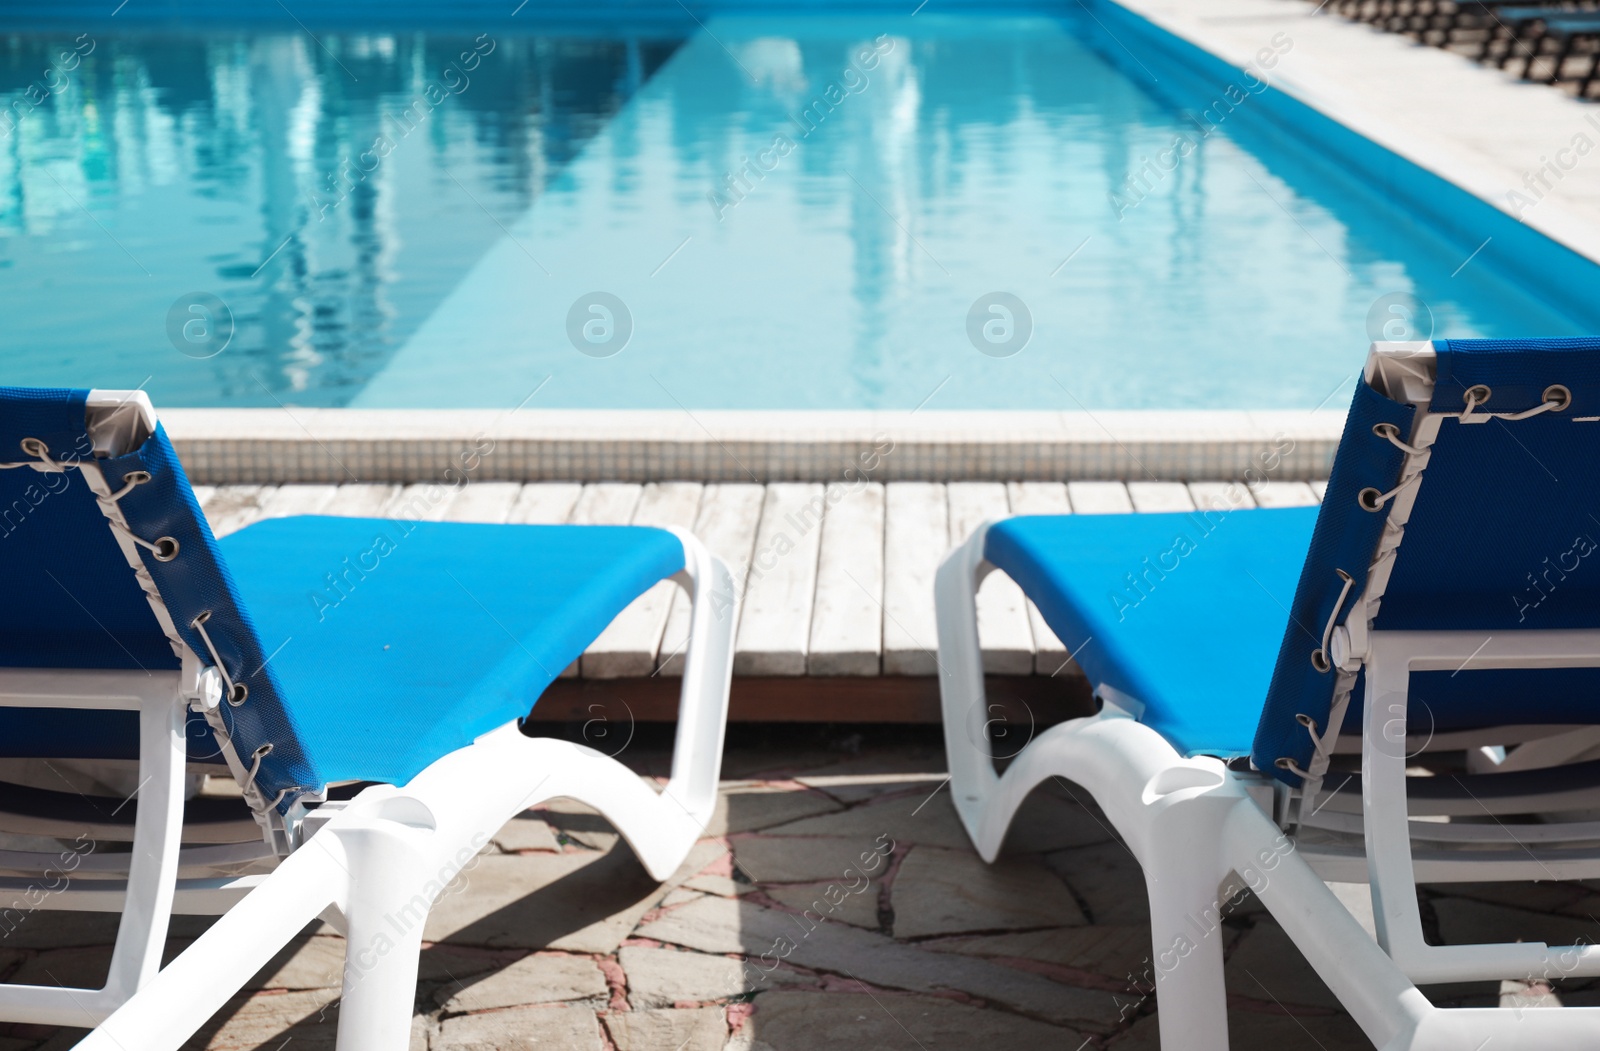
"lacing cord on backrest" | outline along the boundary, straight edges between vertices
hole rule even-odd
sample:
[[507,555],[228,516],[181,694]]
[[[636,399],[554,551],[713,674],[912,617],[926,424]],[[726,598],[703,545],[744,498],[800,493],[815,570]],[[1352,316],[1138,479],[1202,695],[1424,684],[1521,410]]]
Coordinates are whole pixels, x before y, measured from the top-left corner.
[[225,686],[225,696],[229,704],[236,707],[243,704],[248,696],[248,687],[245,683],[233,681],[205,627],[206,622],[210,619],[213,611],[204,611],[196,616],[191,622],[191,626],[199,633]]
[[1320,672],[1328,672],[1332,667],[1328,652],[1331,635],[1341,610],[1354,582],[1352,575],[1337,567],[1334,572],[1344,581],[1343,586],[1326,622],[1321,638],[1319,647],[1310,654],[1311,663]]
[[[248,798],[255,790],[255,782],[260,770],[262,760],[274,751],[274,745],[270,741],[257,747],[251,754],[251,764],[241,784],[242,791]],[[301,789],[292,786],[280,790],[274,798],[265,804],[268,810],[275,809],[286,796]]]
[[1364,510],[1375,513],[1381,510],[1396,496],[1419,481],[1421,477],[1420,471],[1387,492],[1381,492],[1375,487],[1366,487],[1360,490],[1357,495],[1357,503]]
[[1510,421],[1522,420],[1547,412],[1561,412],[1571,405],[1572,398],[1570,390],[1565,385],[1555,384],[1547,386],[1543,392],[1541,405],[1516,413],[1497,414],[1475,412],[1479,407],[1487,404],[1492,395],[1492,389],[1482,383],[1468,387],[1464,394],[1465,408],[1458,418],[1461,424],[1473,424],[1484,423],[1494,418]]
[[1398,426],[1388,422],[1381,422],[1374,425],[1372,429],[1374,434],[1387,440],[1393,445],[1408,455],[1419,455],[1424,451],[1409,444],[1400,439]]
[[[100,503],[113,505],[105,518],[113,532],[147,551],[159,562],[171,562],[179,555],[180,544],[174,537],[162,536],[152,542],[132,533],[114,510],[119,501],[135,488],[152,480],[149,472],[140,470],[126,473],[121,488],[108,494],[94,493]],[[213,611],[200,612],[191,622],[191,627],[199,634],[212,661],[225,686],[224,694],[230,706],[237,707],[246,702],[249,692],[247,684],[233,680],[206,627]],[[20,445],[23,451],[37,460],[0,463],[0,469],[25,468],[48,472],[61,472],[82,468],[76,461],[60,461],[53,458],[46,442],[29,436],[21,440]],[[273,751],[273,744],[269,742],[258,746],[251,754],[251,765],[240,782],[246,799],[259,796],[254,784],[259,773],[262,760]],[[282,790],[272,801],[260,800],[267,810],[274,808],[295,788]],[[227,738],[226,729],[214,726],[220,738]],[[233,752],[230,740],[226,750]]]
[[[1319,790],[1349,699],[1348,692],[1341,695],[1336,685],[1334,702],[1330,707],[1329,725],[1325,732],[1310,715],[1299,713],[1294,717],[1311,738],[1313,748],[1309,770],[1292,757],[1281,757],[1275,760],[1275,766],[1300,778],[1305,791],[1313,794]],[[1551,384],[1544,389],[1540,405],[1515,413],[1478,412],[1492,397],[1492,389],[1486,385],[1474,384],[1463,392],[1464,407],[1457,420],[1463,424],[1481,424],[1493,419],[1520,421],[1546,413],[1565,411],[1572,403],[1571,390],[1562,384]],[[1344,583],[1323,630],[1319,647],[1310,653],[1312,664],[1321,673],[1335,670],[1328,653],[1331,636],[1354,582],[1353,576],[1342,569],[1335,568]],[[1362,509],[1374,513],[1381,511],[1398,495],[1421,481],[1423,465],[1417,465],[1413,473],[1387,492],[1368,486],[1357,491],[1357,502]],[[1412,458],[1424,456],[1429,450],[1403,441],[1397,424],[1380,422],[1372,426],[1372,433]],[[1364,615],[1375,616],[1375,609],[1366,609]],[[1393,557],[1392,549],[1379,557]]]
[[[28,437],[20,441],[21,450],[39,460],[0,463],[0,469],[29,468],[55,473],[80,468],[76,461],[58,461],[53,458],[44,442],[36,438]],[[158,561],[169,562],[175,558],[179,549],[178,541],[168,535],[150,541],[136,535],[115,520],[107,520],[111,527],[131,542],[151,552]],[[150,481],[151,475],[144,471],[133,471],[125,475],[122,487],[115,492],[97,499],[107,500],[115,504],[139,485]]]
[[[1335,729],[1323,735],[1315,719],[1305,713],[1297,713],[1295,719],[1307,732],[1314,744],[1310,769],[1303,768],[1293,757],[1281,757],[1275,760],[1276,766],[1295,775],[1308,783],[1320,778],[1338,735]],[[1353,575],[1337,567],[1334,571],[1343,582],[1342,588],[1325,624],[1319,648],[1311,652],[1311,663],[1320,673],[1334,670],[1328,652],[1331,635],[1354,583]]]
[[254,787],[255,780],[259,773],[262,760],[273,751],[274,745],[269,742],[257,747],[251,754],[251,764],[247,774],[241,785],[243,791],[248,794]]

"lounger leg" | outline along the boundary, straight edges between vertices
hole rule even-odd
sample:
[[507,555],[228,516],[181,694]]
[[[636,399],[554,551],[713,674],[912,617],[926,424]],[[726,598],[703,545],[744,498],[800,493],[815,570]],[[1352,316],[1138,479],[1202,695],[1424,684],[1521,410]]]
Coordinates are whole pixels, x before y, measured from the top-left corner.
[[78,1046],[78,1051],[175,1051],[263,967],[296,934],[330,905],[345,885],[342,859],[313,845],[291,856],[260,885],[158,974]]
[[384,821],[362,828],[339,830],[339,835],[350,863],[350,898],[345,914],[348,934],[337,1033],[338,1051],[404,1051],[409,1045],[423,932],[433,899],[424,886],[429,865],[419,838],[429,837],[430,830],[409,828],[397,822]]
[[[703,831],[715,811],[733,665],[735,637],[740,610],[735,583],[729,569],[692,534],[675,530],[685,549],[685,569],[677,579],[691,598],[691,622],[680,693],[680,704],[670,780],[663,793],[677,802]],[[693,843],[693,838],[679,850],[639,856],[656,879],[664,879],[676,869]]]
[[126,999],[157,974],[173,903],[182,825],[186,711],[181,702],[145,707],[140,714],[140,770],[143,780],[137,792],[139,801],[132,858],[129,871],[127,899],[108,976],[107,992]]
[[[1481,63],[1487,63],[1490,58],[1493,47],[1499,40],[1499,22],[1489,27],[1483,40],[1476,60]],[[1448,45],[1451,33],[1447,30],[1444,44]]]
[[1541,32],[1530,40],[1523,40],[1526,58],[1521,76],[1522,80],[1531,80],[1533,67],[1537,59],[1545,54],[1544,46],[1545,35]]
[[1557,49],[1546,83],[1553,85],[1560,81],[1563,69],[1572,52],[1575,39],[1572,34],[1566,34],[1562,39]]
[[652,875],[663,880],[679,866],[714,813],[738,608],[731,573],[692,536],[682,535],[687,563],[680,580],[691,592],[693,607],[672,778],[660,794],[610,757],[563,742],[526,738],[510,723],[432,764],[405,787],[374,786],[344,806],[327,805],[328,819],[277,870],[79,1046],[90,1051],[174,1051],[206,1021],[300,929],[334,905],[341,915],[348,942],[338,1033],[340,1051],[401,1051],[408,1045],[424,921],[437,895],[506,820],[543,799],[564,796],[592,805],[617,827]]
[[1222,830],[1234,801],[1202,795],[1173,802],[1154,818],[1142,860],[1151,912],[1152,957],[1162,1051],[1228,1051],[1228,1030],[1221,923],[1225,906],[1219,891],[1227,870],[1221,860]]
[[987,713],[985,687],[975,601],[979,583],[991,568],[983,556],[987,528],[985,524],[943,561],[936,574],[935,593],[942,717],[954,804],[971,839],[986,861],[994,860],[1000,837],[994,836],[991,850],[983,826],[988,803],[999,781],[986,742]]
[[135,793],[138,801],[125,901],[105,985],[98,989],[0,984],[0,1016],[7,1020],[52,1025],[92,1025],[104,1019],[155,976],[163,950],[174,898],[182,824],[186,710],[180,695],[166,691],[163,680],[153,680],[147,697],[139,707],[141,781]]

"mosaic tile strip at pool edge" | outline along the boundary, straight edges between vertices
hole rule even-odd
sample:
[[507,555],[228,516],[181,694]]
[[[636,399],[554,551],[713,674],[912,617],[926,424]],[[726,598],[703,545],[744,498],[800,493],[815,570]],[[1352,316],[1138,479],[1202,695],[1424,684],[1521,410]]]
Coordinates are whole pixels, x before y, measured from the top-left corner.
[[472,480],[645,482],[677,479],[714,482],[897,480],[1197,480],[1267,472],[1280,479],[1302,481],[1325,477],[1344,420],[1342,411],[1202,412],[927,412],[923,413],[546,410],[371,410],[179,409],[162,412],[162,418],[196,484],[392,482],[451,482],[464,471]]

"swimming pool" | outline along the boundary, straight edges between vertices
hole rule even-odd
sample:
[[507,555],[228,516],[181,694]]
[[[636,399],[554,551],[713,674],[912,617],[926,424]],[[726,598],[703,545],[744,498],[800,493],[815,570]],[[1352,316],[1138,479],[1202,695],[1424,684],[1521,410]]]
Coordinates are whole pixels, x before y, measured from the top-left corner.
[[[148,388],[158,405],[252,406],[890,409],[1311,408],[1343,398],[1372,338],[1570,334],[1597,329],[1596,306],[1503,262],[1471,223],[1436,224],[1287,125],[1271,91],[1239,70],[1219,71],[1072,4],[1070,11],[722,14],[628,25],[344,29],[273,22],[243,27],[9,33],[0,96],[18,116],[0,128],[0,358],[5,383]],[[1261,43],[1288,62],[1294,42],[1282,34]],[[1594,268],[1551,244],[1559,267]]]

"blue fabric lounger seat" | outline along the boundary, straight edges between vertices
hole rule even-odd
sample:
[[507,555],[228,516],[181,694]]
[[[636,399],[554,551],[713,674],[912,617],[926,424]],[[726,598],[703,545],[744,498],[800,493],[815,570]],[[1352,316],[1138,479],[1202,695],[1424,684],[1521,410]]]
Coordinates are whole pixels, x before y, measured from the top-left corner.
[[[177,1049],[305,924],[326,917],[345,933],[350,952],[338,1025],[341,1048],[404,1047],[409,1037],[423,921],[435,900],[509,818],[549,797],[575,798],[609,818],[653,877],[664,879],[683,861],[715,810],[738,603],[730,572],[691,535],[647,527],[487,525],[308,516],[266,520],[217,541],[165,434],[143,393],[0,388],[0,573],[8,592],[0,611],[0,757],[58,760],[98,788],[83,798],[15,763],[17,786],[0,785],[0,829],[92,844],[92,852],[7,850],[0,882],[0,927],[44,907],[123,912],[106,985],[91,989],[0,983],[0,1021],[96,1028],[80,1047],[102,1051]],[[669,578],[689,592],[690,613],[671,778],[659,789],[611,757],[561,740],[523,735],[520,724],[542,693],[634,598]],[[186,806],[191,762],[224,762],[248,809],[206,796]],[[174,910],[222,917],[177,958],[162,964],[166,930]],[[65,864],[73,878],[41,898],[36,885],[55,886]]]
[[491,525],[296,516],[260,522],[221,540],[221,548],[270,657],[315,781],[368,780],[403,784],[435,758],[531,710],[536,699],[632,599],[685,567],[681,541],[668,531],[644,527]]
[[[1021,584],[1092,683],[1136,706],[1137,719],[1161,733],[1180,753],[1230,759],[1252,755],[1280,650],[1291,650],[1290,662],[1320,645],[1321,623],[1290,619],[1289,609],[1307,557],[1318,507],[1074,516],[1018,516],[995,523],[988,531],[984,557]],[[1413,675],[1412,732],[1454,732],[1515,722],[1526,725],[1583,723],[1600,718],[1600,676],[1586,669],[1496,669],[1467,674],[1420,672]],[[1342,731],[1359,735],[1362,712],[1357,688]],[[1503,598],[1515,619],[1514,597],[1541,594],[1526,583]],[[1572,539],[1555,544],[1564,554],[1572,550]]]
[[[317,784],[351,779],[403,784],[436,757],[507,721],[528,714],[542,692],[631,600],[684,567],[681,543],[671,532],[646,527],[491,525],[303,516],[259,522],[220,541],[218,545],[270,657],[268,664],[290,704],[288,715],[310,766],[302,779]],[[0,754],[9,757],[138,759],[137,713],[0,708]],[[218,748],[201,715],[190,715],[190,759],[221,764]]]
[[[158,591],[177,643],[151,608],[90,488],[73,467],[41,475],[24,467],[0,471],[0,493],[31,507],[0,550],[13,585],[41,605],[10,611],[18,629],[0,640],[0,665],[176,668],[175,645],[186,645],[215,666],[243,698],[216,710],[243,766],[264,746],[253,785],[282,810],[331,781],[357,779],[404,783],[430,761],[500,724],[528,713],[537,697],[630,600],[685,567],[682,543],[669,531],[639,527],[498,526],[306,517],[261,522],[219,543],[213,538],[163,429],[157,424],[135,447],[116,457],[93,458],[113,491],[144,571]],[[0,711],[0,754],[133,758],[139,745],[131,714],[25,710]],[[0,447],[45,449],[35,462],[80,463],[94,442],[85,425],[88,391],[20,393],[0,428]],[[193,713],[189,730],[191,756],[216,757],[220,747]],[[172,544],[170,558],[155,549],[151,537]],[[57,477],[60,492],[39,489]]]
[[[1600,337],[1375,344],[1354,395],[1320,507],[1202,507],[1190,513],[1016,517],[983,524],[942,563],[936,578],[941,698],[953,801],[980,854],[992,861],[1019,806],[1044,781],[1076,781],[1091,793],[1145,872],[1163,1051],[1223,1051],[1229,1042],[1220,919],[1247,889],[1269,910],[1374,1044],[1387,1050],[1495,1047],[1586,1049],[1600,1046],[1600,1008],[1536,1012],[1436,1008],[1418,988],[1452,982],[1600,976],[1600,947],[1519,940],[1468,945],[1431,943],[1424,935],[1418,884],[1600,877],[1600,635]],[[1103,703],[1098,714],[1045,729],[998,773],[985,731],[989,720],[975,596],[989,571],[1013,577],[1075,658]],[[1327,883],[1366,883],[1366,892],[1334,896]]]
[[1248,755],[1318,511],[1315,507],[1249,511],[1012,517],[994,524],[987,533],[985,558],[1023,586],[1055,633],[1067,643],[1090,681],[1143,704],[1138,718],[1170,739],[1183,754]]

